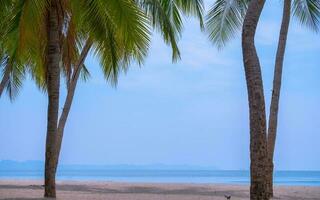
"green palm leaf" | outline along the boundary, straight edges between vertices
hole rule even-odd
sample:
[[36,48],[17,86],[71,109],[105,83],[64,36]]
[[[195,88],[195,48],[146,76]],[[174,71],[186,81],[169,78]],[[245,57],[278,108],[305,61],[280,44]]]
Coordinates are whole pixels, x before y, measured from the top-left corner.
[[241,28],[249,0],[216,0],[214,4],[207,14],[206,19],[206,27],[209,35],[209,39],[219,48],[225,47],[226,42],[233,38],[239,29]]
[[200,25],[200,27],[203,31],[204,27],[203,16],[204,9],[204,5],[202,0],[176,0],[176,3],[181,10],[182,10],[183,14],[187,15],[188,16],[195,16],[198,18]]
[[175,61],[180,59],[180,52],[177,43],[178,39],[180,38],[183,26],[183,23],[181,14],[191,15],[199,17],[200,23],[200,27],[204,28],[203,27],[203,22],[202,18],[203,10],[203,4],[202,0],[138,0],[136,1],[149,17],[151,22],[152,27],[159,31],[163,38],[165,42],[171,46],[172,50],[172,60]]
[[320,10],[320,1],[318,0],[294,0],[293,3],[293,15],[297,17],[301,24],[302,24],[308,27],[317,32],[319,30]]

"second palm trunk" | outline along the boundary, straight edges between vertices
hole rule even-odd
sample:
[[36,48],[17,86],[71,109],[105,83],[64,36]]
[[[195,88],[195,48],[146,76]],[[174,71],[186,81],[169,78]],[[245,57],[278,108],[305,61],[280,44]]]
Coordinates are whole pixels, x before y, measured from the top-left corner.
[[287,38],[290,19],[291,4],[291,0],[285,0],[284,3],[282,20],[280,32],[279,36],[278,45],[275,64],[273,84],[272,97],[271,101],[269,118],[268,131],[268,171],[268,175],[267,180],[268,184],[269,196],[272,197],[273,195],[273,176],[274,166],[273,161],[275,146],[278,118],[278,111],[280,96],[282,73],[283,64],[285,51]]

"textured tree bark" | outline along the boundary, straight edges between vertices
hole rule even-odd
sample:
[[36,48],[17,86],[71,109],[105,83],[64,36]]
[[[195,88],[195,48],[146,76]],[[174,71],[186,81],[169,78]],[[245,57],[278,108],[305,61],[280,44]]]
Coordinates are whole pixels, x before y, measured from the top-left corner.
[[250,166],[251,183],[250,188],[250,200],[265,200],[269,199],[267,190],[266,175],[267,154],[266,121],[265,106],[263,85],[259,60],[255,47],[254,38],[260,15],[264,6],[265,0],[251,0],[249,4],[247,12],[244,21],[242,33],[242,44],[243,58],[248,94],[249,105],[250,125],[250,157],[251,161]]
[[48,110],[46,143],[45,166],[45,190],[44,197],[56,197],[55,174],[56,174],[55,165],[55,153],[56,145],[57,125],[59,105],[59,98],[60,76],[60,71],[59,64],[61,57],[60,40],[60,29],[58,15],[57,4],[57,0],[51,0],[50,6],[48,11],[48,38],[47,61],[47,73],[48,95]]
[[59,119],[57,134],[56,152],[55,161],[55,169],[57,169],[59,158],[62,142],[64,131],[64,130],[66,123],[71,107],[73,100],[74,95],[78,79],[79,79],[80,72],[82,67],[84,63],[84,61],[92,45],[92,42],[88,39],[85,44],[82,51],[76,64],[75,69],[73,76],[70,81],[68,89],[66,98],[64,104],[63,110]]
[[269,193],[269,197],[273,197],[273,174],[274,166],[273,161],[275,146],[276,136],[277,132],[278,112],[279,103],[281,86],[282,73],[284,57],[288,32],[289,24],[290,22],[291,0],[284,0],[283,14],[282,19],[281,27],[279,36],[278,45],[276,56],[274,73],[273,88],[271,103],[270,108],[269,120],[268,129],[268,176],[267,180]]
[[0,97],[1,97],[5,87],[6,87],[7,84],[10,76],[10,71],[11,65],[7,65],[5,70],[4,73],[3,77],[0,84]]

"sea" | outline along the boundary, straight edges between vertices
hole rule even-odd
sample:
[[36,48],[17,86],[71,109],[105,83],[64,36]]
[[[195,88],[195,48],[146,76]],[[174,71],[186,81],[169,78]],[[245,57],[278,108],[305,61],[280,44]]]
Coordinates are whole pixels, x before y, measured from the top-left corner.
[[[57,179],[62,180],[109,181],[122,182],[140,182],[163,183],[203,183],[226,184],[249,184],[250,180],[250,175],[249,171],[243,170],[167,170],[137,169],[123,169],[119,170],[115,169],[62,169],[57,171]],[[320,171],[276,171],[274,175],[274,183],[277,185],[286,185],[309,186],[320,186]],[[0,169],[0,179],[43,179],[43,170],[34,170],[30,169],[26,170],[21,170]]]

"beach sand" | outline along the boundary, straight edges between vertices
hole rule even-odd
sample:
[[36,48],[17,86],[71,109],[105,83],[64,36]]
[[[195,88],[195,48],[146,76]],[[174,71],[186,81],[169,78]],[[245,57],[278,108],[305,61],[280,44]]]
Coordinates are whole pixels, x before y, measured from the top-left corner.
[[[146,183],[129,183],[107,182],[72,181],[71,181],[57,181],[57,199],[76,200],[88,199],[111,200],[225,200],[224,195],[231,195],[231,200],[240,200],[249,199],[249,186],[241,185],[206,184],[196,184]],[[43,192],[42,181],[28,181],[0,180],[0,199],[31,199],[38,200],[42,199]],[[320,187],[288,186],[276,186],[275,191],[275,199],[311,200],[320,200]]]

